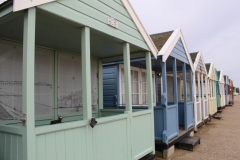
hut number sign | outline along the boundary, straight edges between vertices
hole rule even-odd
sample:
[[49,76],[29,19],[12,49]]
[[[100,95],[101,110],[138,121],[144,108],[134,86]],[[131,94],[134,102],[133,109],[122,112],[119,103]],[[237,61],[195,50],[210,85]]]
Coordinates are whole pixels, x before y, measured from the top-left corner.
[[108,20],[108,24],[115,28],[118,28],[118,22],[115,18],[111,17],[109,17]]

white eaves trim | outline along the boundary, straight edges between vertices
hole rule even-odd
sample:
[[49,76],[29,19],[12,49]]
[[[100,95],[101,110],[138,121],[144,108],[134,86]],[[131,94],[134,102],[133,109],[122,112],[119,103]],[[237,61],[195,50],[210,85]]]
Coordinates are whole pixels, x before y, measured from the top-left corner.
[[[210,65],[211,64],[209,69],[208,76],[207,77],[212,80],[217,81],[214,67],[214,65],[211,61]],[[211,76],[214,75],[214,77]]]
[[199,60],[202,59],[202,61],[204,65],[204,69],[207,74],[208,74],[205,64],[202,53],[200,50],[197,54],[196,61],[195,59],[194,65],[194,69],[195,71],[198,65]]
[[122,2],[136,25],[140,32],[146,42],[146,43],[149,47],[151,52],[155,58],[157,58],[158,50],[155,45],[150,36],[149,36],[141,22],[133,8],[130,2],[128,1],[130,0],[122,0]]
[[14,12],[22,10],[36,6],[47,3],[54,1],[56,0],[33,0],[35,1],[29,0],[14,0],[13,5],[13,10]]
[[219,82],[224,83],[225,83],[223,72],[221,69],[220,74]]
[[180,37],[182,41],[182,42],[188,58],[192,71],[195,72],[195,69],[193,65],[192,60],[191,58],[185,42],[181,29],[176,29],[171,35],[168,39],[164,45],[158,53],[158,55],[162,55],[162,61],[165,62],[168,58],[177,42],[179,39]]
[[0,5],[3,3],[7,1],[8,0],[2,0],[4,1],[0,2]]

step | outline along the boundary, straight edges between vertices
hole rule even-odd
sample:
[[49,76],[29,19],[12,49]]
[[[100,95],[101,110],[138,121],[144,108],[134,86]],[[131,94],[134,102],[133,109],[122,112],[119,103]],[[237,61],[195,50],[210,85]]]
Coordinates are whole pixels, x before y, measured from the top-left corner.
[[212,117],[215,119],[221,119],[223,117],[219,114],[217,114]]
[[216,112],[221,113],[222,113],[222,110],[219,110]]
[[187,150],[192,151],[193,151],[194,147],[198,144],[200,144],[200,138],[195,136],[191,137],[192,136],[188,136],[184,138],[178,142],[178,145],[179,149]]

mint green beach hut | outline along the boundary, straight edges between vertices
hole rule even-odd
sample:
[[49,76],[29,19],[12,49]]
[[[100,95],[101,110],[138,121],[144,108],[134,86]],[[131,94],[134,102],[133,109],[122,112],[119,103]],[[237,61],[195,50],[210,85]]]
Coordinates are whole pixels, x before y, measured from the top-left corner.
[[[151,158],[155,153],[153,111],[153,102],[151,59],[156,57],[158,51],[139,20],[128,0],[101,0],[97,1],[87,0],[49,0],[29,1],[9,0],[0,4],[0,160],[123,160],[135,160],[143,158]],[[122,59],[124,68],[126,110],[121,114],[113,115],[109,112],[106,116],[104,110],[103,85],[107,85],[102,77],[102,62],[115,62]],[[131,90],[131,80],[130,59],[143,57],[146,59],[147,85],[149,86],[147,91],[148,99],[147,110],[139,110],[132,113]]]

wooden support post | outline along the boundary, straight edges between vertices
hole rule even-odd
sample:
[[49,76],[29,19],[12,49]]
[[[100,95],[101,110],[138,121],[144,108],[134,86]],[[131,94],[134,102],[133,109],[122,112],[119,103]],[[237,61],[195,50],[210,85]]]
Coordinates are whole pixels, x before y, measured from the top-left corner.
[[167,108],[168,104],[166,103],[168,103],[167,94],[167,77],[166,66],[166,62],[162,62],[162,85],[163,91],[161,99],[161,101],[163,108],[163,120],[164,130],[162,135],[162,139],[164,143],[168,143],[168,135],[167,128],[168,130],[167,122],[168,118],[167,115],[168,117],[167,111],[168,113]]
[[82,63],[82,89],[83,113],[83,119],[86,120],[90,120],[92,117],[92,109],[91,90],[91,68],[90,49],[90,28],[88,27],[83,27],[81,30],[81,51],[82,59],[81,57]]
[[100,110],[103,109],[103,79],[102,66],[102,62],[100,59],[98,62],[98,109],[99,107],[98,111],[99,109],[98,114],[98,116],[101,116],[101,114]]
[[177,78],[177,69],[176,58],[173,58],[172,64],[173,68],[173,79],[174,85],[173,83],[174,87],[174,104],[178,104],[178,93]]
[[203,108],[202,115],[202,119],[204,119],[204,115],[203,117],[204,114],[203,113],[205,113],[205,109],[204,96],[204,86],[203,79],[203,75],[201,72],[201,98],[202,96],[201,101],[201,106],[204,106],[201,108]]
[[36,158],[36,145],[35,124],[35,94],[34,90],[35,86],[34,87],[35,59],[35,35],[36,13],[36,8],[34,7],[29,9],[25,10],[24,17],[24,25],[23,46],[23,99],[22,97],[23,103],[23,111],[26,115],[26,127],[23,128],[23,159],[26,160],[35,160]]
[[147,87],[148,103],[148,108],[149,110],[153,110],[153,88],[152,73],[152,67],[151,58],[151,54],[150,52],[146,52],[146,64],[147,80]]
[[129,43],[125,43],[123,46],[124,65],[124,76],[125,92],[125,97],[126,111],[128,111],[132,112],[132,99],[131,82],[131,76],[130,59],[130,47]]
[[124,66],[124,76],[125,94],[125,103],[126,107],[125,112],[126,113],[128,114],[127,127],[128,133],[127,131],[128,141],[128,159],[132,159],[132,129],[133,129],[131,124],[132,118],[132,98],[131,81],[131,75],[130,58],[130,47],[129,43],[125,43],[123,44],[123,48]]
[[[173,80],[174,94],[174,104],[177,105],[178,105],[178,93],[177,78],[177,65],[176,58],[174,58],[172,59],[173,73]],[[180,126],[176,125],[176,129],[178,133],[179,136],[179,127]],[[176,116],[177,122],[179,119],[179,115],[177,114],[177,118]],[[178,114],[178,106],[177,108],[177,112]]]
[[197,131],[197,100],[196,96],[197,94],[197,90],[196,92],[197,87],[196,84],[197,86],[196,81],[196,74],[195,76],[196,72],[194,72],[193,81],[194,92],[193,90],[194,94],[194,113],[195,117],[194,115],[195,123],[195,131]]
[[[151,125],[152,137],[152,146],[156,147],[155,146],[155,142],[154,129],[154,113],[153,98],[154,98],[153,95],[153,86],[152,71],[151,54],[150,52],[146,52],[146,64],[147,80],[147,84],[148,106],[148,110],[151,110],[152,111],[151,115],[152,117],[152,121],[150,125]],[[155,154],[155,147],[153,150],[153,154]]]
[[54,55],[54,78],[53,82],[54,86],[53,94],[54,96],[54,100],[53,119],[56,120],[58,119],[58,52],[57,54],[55,50]]
[[[190,90],[190,101],[193,102],[193,82],[192,73],[193,75],[192,70],[190,66],[189,73],[189,80],[190,86],[189,84]],[[194,116],[192,120],[193,120],[193,124],[194,123],[195,117],[194,113],[193,116]],[[193,108],[194,111],[194,106],[192,106]]]
[[184,62],[182,66],[183,77],[184,91],[184,129],[187,130],[188,130],[187,121],[187,114],[188,116],[187,111],[188,113],[187,108],[187,89],[186,74],[186,65]]
[[202,115],[201,102],[201,92],[200,79],[200,73],[199,72],[197,73],[198,79],[198,103],[201,104],[197,107],[200,107],[200,111],[199,116],[200,114],[200,119],[202,119]]
[[202,101],[201,100],[200,95],[201,95],[200,92],[201,94],[200,89],[201,91],[200,84],[200,73],[199,72],[197,73],[198,79],[198,102]]

